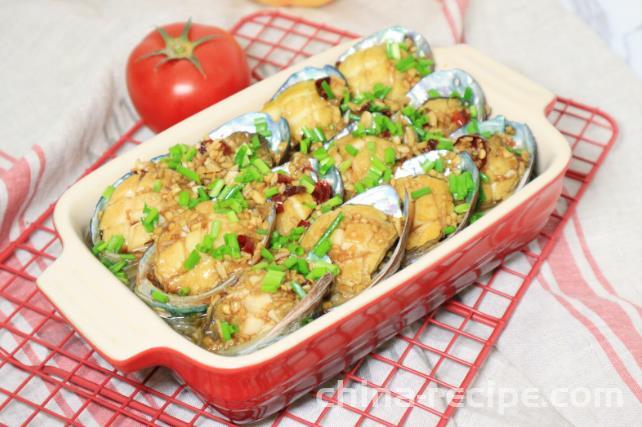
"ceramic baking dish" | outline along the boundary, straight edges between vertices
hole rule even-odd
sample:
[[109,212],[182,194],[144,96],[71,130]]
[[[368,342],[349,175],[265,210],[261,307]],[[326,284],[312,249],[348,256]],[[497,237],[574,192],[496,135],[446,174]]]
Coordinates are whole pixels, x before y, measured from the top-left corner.
[[307,65],[332,64],[349,43],[327,51],[256,84],[178,124],[112,161],[80,180],[62,196],[55,210],[54,219],[64,247],[62,255],[38,280],[38,285],[57,308],[99,352],[117,368],[127,372],[158,364],[172,369],[195,391],[231,420],[245,422],[256,420],[275,412],[308,391],[331,378],[412,322],[425,315],[494,266],[501,258],[532,240],[544,226],[562,190],[562,180],[571,155],[568,143],[545,118],[544,110],[554,98],[552,93],[466,45],[434,49],[438,69],[458,67],[470,72],[482,86],[493,114],[503,114],[512,120],[526,122],[534,133],[538,143],[537,177],[521,190],[476,222],[434,249],[415,263],[334,310],[270,346],[245,356],[227,357],[208,352],[179,335],[110,273],[90,252],[86,239],[90,217],[104,188],[128,171],[136,159],[147,159],[165,152],[175,143],[196,143],[210,130],[229,119],[246,112],[258,110],[291,73]]

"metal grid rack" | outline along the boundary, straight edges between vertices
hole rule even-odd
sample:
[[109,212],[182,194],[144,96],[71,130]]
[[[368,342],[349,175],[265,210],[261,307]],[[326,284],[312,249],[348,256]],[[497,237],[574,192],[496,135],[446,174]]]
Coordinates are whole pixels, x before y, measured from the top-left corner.
[[[390,426],[424,424],[445,425],[452,416],[461,397],[484,362],[532,280],[551,251],[563,228],[615,141],[618,127],[603,111],[558,97],[546,112],[552,122],[567,138],[573,149],[573,159],[565,180],[565,189],[556,211],[540,236],[528,246],[509,257],[491,273],[430,315],[410,326],[395,338],[351,367],[318,398],[304,398],[265,423],[276,425],[333,425],[336,420],[356,425],[369,424]],[[61,252],[61,244],[52,222],[53,205],[0,254],[0,420],[19,420],[21,424],[68,425],[150,425],[227,424],[215,411],[174,378],[168,370],[157,367],[129,374],[120,373],[102,359],[58,313],[36,287],[35,279]],[[356,35],[277,12],[261,12],[244,18],[231,29],[247,51],[254,78],[258,80],[311,55]],[[140,121],[120,138],[87,172],[135,145],[149,133]],[[344,398],[347,386],[368,398],[356,403]],[[380,404],[384,399],[395,402],[392,409]],[[429,399],[435,389],[446,392]]]

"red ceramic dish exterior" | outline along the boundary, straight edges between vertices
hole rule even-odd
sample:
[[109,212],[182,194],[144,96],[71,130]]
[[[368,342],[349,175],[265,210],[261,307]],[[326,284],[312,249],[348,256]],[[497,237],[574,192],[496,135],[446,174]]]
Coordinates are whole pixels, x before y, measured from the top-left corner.
[[295,346],[262,363],[238,369],[222,369],[203,365],[171,349],[160,347],[148,350],[126,360],[108,360],[116,367],[125,371],[134,371],[148,366],[161,365],[174,370],[190,387],[230,420],[242,423],[255,421],[276,412],[298,397],[331,379],[408,325],[424,316],[498,264],[502,258],[533,240],[545,225],[562,192],[563,171],[543,189],[500,218],[480,235],[462,244],[448,256],[441,259],[369,304]]

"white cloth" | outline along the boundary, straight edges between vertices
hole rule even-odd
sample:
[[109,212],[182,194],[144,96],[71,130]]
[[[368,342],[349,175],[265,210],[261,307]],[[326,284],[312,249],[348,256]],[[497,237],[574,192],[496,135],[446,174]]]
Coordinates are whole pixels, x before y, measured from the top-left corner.
[[[637,185],[641,182],[642,86],[625,64],[610,51],[605,44],[554,0],[489,0],[471,2],[465,16],[465,41],[562,95],[596,106],[615,116],[621,131],[619,140],[580,205],[576,218],[566,226],[560,247],[555,250],[537,282],[533,283],[474,384],[482,388],[480,395],[496,395],[501,388],[537,387],[544,396],[558,388],[613,387],[621,391],[622,407],[562,406],[500,408],[496,405],[476,407],[467,403],[455,413],[456,425],[574,424],[579,425],[638,425],[641,419],[642,353],[640,310],[642,299],[640,259],[642,255],[641,198]],[[6,55],[0,66],[3,98],[0,102],[0,234],[3,247],[36,217],[135,121],[135,113],[128,100],[123,81],[124,64],[129,49],[157,24],[183,20],[191,16],[193,20],[229,28],[238,18],[259,8],[255,3],[237,0],[164,0],[84,2],[49,1],[0,3],[0,50]],[[453,44],[453,32],[444,16],[444,7],[452,11],[456,34],[460,26],[455,12],[468,1],[396,1],[340,0],[319,10],[292,9],[287,12],[363,34],[397,22],[420,31],[435,45]],[[297,413],[304,416],[315,404],[298,404]],[[12,425],[12,418],[0,412],[0,421]]]

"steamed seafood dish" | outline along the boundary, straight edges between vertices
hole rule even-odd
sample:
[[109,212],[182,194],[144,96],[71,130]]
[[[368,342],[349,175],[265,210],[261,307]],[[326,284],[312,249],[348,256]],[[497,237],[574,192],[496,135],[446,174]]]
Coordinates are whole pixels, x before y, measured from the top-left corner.
[[390,266],[397,264],[397,255],[400,251],[390,251],[395,244],[402,245],[407,237],[407,216],[402,213],[399,200],[391,187],[381,186],[361,195],[338,209],[320,216],[309,228],[301,240],[302,247],[318,256],[327,256],[339,268],[328,299],[323,307],[329,308],[339,305],[376,283],[375,276],[381,278],[389,274]]
[[387,110],[397,111],[407,103],[406,95],[411,88],[423,77],[431,73],[434,65],[430,48],[426,40],[420,35],[400,27],[391,27],[362,40],[339,57],[337,61],[337,67],[347,80],[350,91],[346,98],[347,102],[351,109],[359,111],[366,109]]
[[406,247],[406,257],[408,262],[421,255],[442,240],[454,234],[466,225],[472,212],[475,208],[479,190],[479,173],[471,158],[466,154],[461,155],[445,150],[427,152],[405,162],[396,170],[392,185],[399,194],[408,193],[414,204],[414,215]]
[[[119,180],[115,185],[107,187],[100,202],[101,215],[92,222],[91,227],[92,239],[108,242],[116,236],[123,236],[122,251],[130,253],[141,253],[152,241],[153,226],[161,217],[168,219],[179,213],[181,209],[177,202],[175,193],[188,184],[187,179],[161,162],[148,161],[137,163],[132,171]],[[149,212],[154,212],[154,219],[149,220]]]
[[430,148],[435,149],[441,139],[448,136],[465,125],[471,120],[482,120],[486,117],[487,109],[483,92],[475,79],[463,70],[455,69],[437,71],[425,77],[414,86],[408,94],[409,104],[402,112],[411,123],[417,132],[420,140],[433,142]]
[[307,279],[301,274],[294,271],[282,271],[276,270],[249,270],[243,273],[235,283],[229,285],[212,297],[211,304],[202,331],[201,345],[210,350],[226,354],[241,354],[268,343],[286,330],[290,332],[297,328],[318,309],[319,301],[326,291],[332,279],[330,273],[313,282]]
[[303,142],[304,148],[313,142],[322,142],[338,133],[345,125],[340,108],[341,98],[347,87],[343,77],[337,70],[332,67],[327,66],[323,68],[307,67],[290,77],[277,92],[270,101],[263,106],[263,111],[271,116],[275,120],[285,118],[289,124],[294,145],[298,146]]
[[137,161],[126,174],[107,187],[98,202],[88,230],[93,254],[125,285],[180,334],[209,351],[228,356],[251,353],[278,340],[344,304],[349,304],[404,266],[415,262],[525,185],[531,175],[535,158],[535,141],[527,125],[498,117],[486,120],[490,109],[477,82],[464,70],[437,70],[428,44],[419,34],[395,26],[361,40],[337,59],[336,67],[305,67],[288,78],[270,99],[261,100],[262,112],[248,112],[216,127],[199,141],[177,141],[164,155]]
[[481,182],[479,205],[480,210],[486,210],[499,203],[507,198],[526,183],[532,170],[536,147],[532,134],[526,125],[506,120],[502,115],[494,119],[482,122],[473,122],[472,125],[460,130],[453,136],[457,138],[455,144],[455,150],[459,152],[467,152],[472,158],[480,172]]

